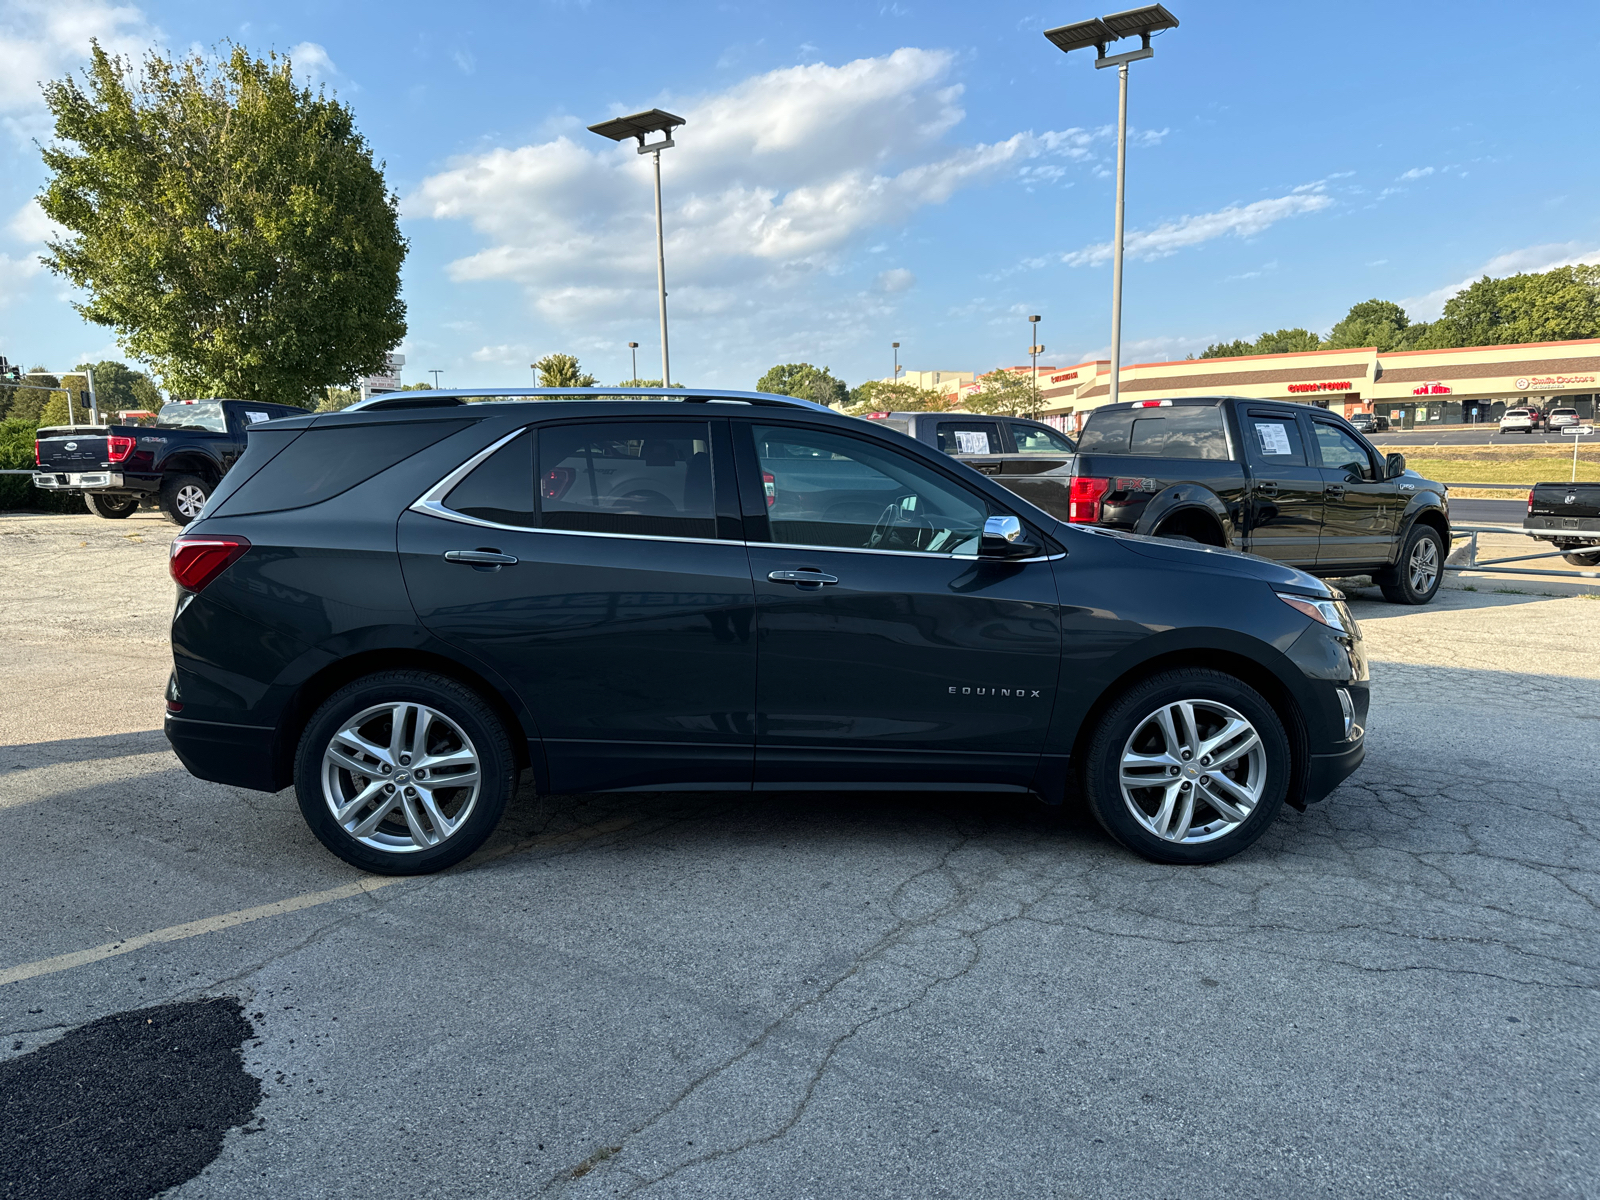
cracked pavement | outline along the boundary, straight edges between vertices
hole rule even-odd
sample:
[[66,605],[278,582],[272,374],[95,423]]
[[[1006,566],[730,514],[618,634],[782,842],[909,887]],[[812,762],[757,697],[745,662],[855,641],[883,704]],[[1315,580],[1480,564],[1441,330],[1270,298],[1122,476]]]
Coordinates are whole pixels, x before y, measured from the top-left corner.
[[[472,1197],[918,1196],[1595,1196],[1600,1175],[1600,937],[1594,749],[1600,737],[1600,602],[1451,590],[1426,609],[1400,609],[1356,593],[1375,675],[1368,763],[1325,803],[1283,817],[1250,852],[1209,868],[1159,867],[1130,857],[1081,815],[985,796],[519,796],[493,843],[457,870],[0,986],[0,1059],[18,1057],[100,1017],[175,1000],[237,996],[253,1026],[243,1065],[262,1082],[262,1103],[175,1197],[428,1195]],[[305,832],[290,793],[263,796],[191,780],[155,730],[166,667],[165,522],[0,516],[0,583],[8,594],[6,690],[37,702],[6,707],[1,789],[0,969],[356,881]],[[86,645],[116,672],[108,687]]]

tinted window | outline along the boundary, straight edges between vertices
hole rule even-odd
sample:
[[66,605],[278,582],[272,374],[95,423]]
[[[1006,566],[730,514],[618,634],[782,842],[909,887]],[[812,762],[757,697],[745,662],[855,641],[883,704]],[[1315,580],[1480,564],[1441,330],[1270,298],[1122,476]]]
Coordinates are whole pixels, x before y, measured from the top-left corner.
[[1244,422],[1244,436],[1253,460],[1272,466],[1293,465],[1308,465],[1297,420],[1292,416],[1250,411]]
[[1080,453],[1129,454],[1152,457],[1225,460],[1229,457],[1221,410],[1215,405],[1099,411],[1091,414],[1079,441]]
[[1003,452],[998,424],[993,422],[939,422],[936,428],[938,449],[948,454],[998,454]]
[[716,537],[713,502],[713,481],[709,428],[706,422],[621,421],[542,428],[538,436],[538,493],[541,527],[577,531],[710,538]]
[[226,418],[221,403],[214,400],[171,402],[162,406],[156,424],[157,428],[227,432]]
[[1047,427],[1011,422],[1009,425],[1019,453],[1072,454],[1072,444],[1065,436]]
[[754,430],[774,542],[801,545],[975,555],[988,509],[983,501],[919,463],[884,446],[822,430],[758,426]]
[[1365,446],[1343,429],[1323,421],[1313,421],[1322,466],[1342,470],[1370,480],[1374,477],[1372,463]]
[[467,420],[363,425],[347,425],[307,430],[287,446],[270,464],[243,484],[225,506],[217,508],[234,515],[292,509],[326,500],[360,484],[421,450],[473,424]]
[[868,418],[873,420],[874,424],[894,429],[901,433],[910,435],[910,420],[898,418]]
[[525,527],[538,525],[534,496],[534,468],[532,458],[532,433],[525,431],[481,463],[445,497],[444,506],[462,514],[501,524]]

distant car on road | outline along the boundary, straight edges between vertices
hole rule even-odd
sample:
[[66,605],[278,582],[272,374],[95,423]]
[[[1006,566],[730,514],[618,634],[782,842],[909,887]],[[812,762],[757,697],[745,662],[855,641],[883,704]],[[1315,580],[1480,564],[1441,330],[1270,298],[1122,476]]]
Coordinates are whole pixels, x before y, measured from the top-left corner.
[[1518,432],[1530,434],[1536,431],[1540,423],[1541,416],[1536,409],[1521,407],[1506,410],[1499,422],[1498,428],[1500,433]]
[[1391,428],[1389,419],[1381,415],[1369,413],[1357,413],[1349,418],[1351,426],[1361,433],[1367,434],[1387,431]]
[[1552,409],[1548,418],[1548,428],[1552,431],[1581,424],[1581,419],[1575,408],[1562,407]]
[[954,412],[872,412],[866,419],[893,428],[958,459],[984,474],[1008,476],[1033,474],[1058,468],[1069,462],[1077,446],[1071,438],[1043,422],[1021,418]]

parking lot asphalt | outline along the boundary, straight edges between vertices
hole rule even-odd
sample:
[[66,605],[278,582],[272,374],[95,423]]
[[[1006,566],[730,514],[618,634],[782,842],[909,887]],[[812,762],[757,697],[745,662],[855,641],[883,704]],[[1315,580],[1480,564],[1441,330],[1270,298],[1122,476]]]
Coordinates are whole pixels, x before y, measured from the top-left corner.
[[[28,1107],[58,1105],[64,1080],[92,1088],[81,1050],[149,1008],[209,1022],[197,1043],[148,1037],[104,1058],[104,1093],[124,1097],[158,1054],[179,1055],[196,1084],[195,1151],[175,1197],[317,1196],[1448,1197],[1593,1195],[1600,1172],[1600,875],[1593,751],[1600,731],[1600,602],[1512,590],[1446,591],[1427,608],[1400,608],[1354,593],[1374,665],[1368,762],[1326,802],[1281,819],[1251,851],[1211,868],[1164,868],[1131,857],[1080,815],[984,796],[536,795],[525,786],[496,839],[461,867],[431,879],[366,878],[324,852],[304,828],[290,792],[264,795],[203,783],[183,772],[158,733],[171,591],[163,563],[173,527],[144,513],[127,520],[0,515],[4,713],[0,783],[0,1080],[31,1079]],[[104,1130],[100,1091],[82,1103],[92,1122],[0,1126],[0,1179],[47,1137],[57,1159],[105,1163],[138,1152]],[[28,1195],[153,1194],[130,1160],[122,1192],[90,1192],[59,1176]],[[230,1065],[232,1053],[261,1091],[248,1116],[200,1095],[254,1096]]]

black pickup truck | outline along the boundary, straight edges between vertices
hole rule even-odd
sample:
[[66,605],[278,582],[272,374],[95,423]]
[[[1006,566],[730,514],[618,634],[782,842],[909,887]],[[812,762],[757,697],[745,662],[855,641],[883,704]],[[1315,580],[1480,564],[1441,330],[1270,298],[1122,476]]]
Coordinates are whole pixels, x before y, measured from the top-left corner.
[[1339,416],[1311,406],[1226,396],[1126,402],[1095,409],[1087,418],[1073,463],[1047,473],[998,478],[998,482],[1067,522],[1095,524],[1141,534],[1182,539],[1271,558],[1321,576],[1370,575],[1391,602],[1425,604],[1437,591],[1450,541],[1446,488],[1407,469],[1402,454],[1383,455]]
[[226,471],[245,449],[248,430],[252,424],[283,417],[307,415],[304,409],[275,404],[213,399],[169,402],[161,408],[154,427],[130,425],[61,426],[40,428],[37,435],[35,487],[83,494],[88,510],[106,519],[129,517],[146,498],[157,500],[167,516],[181,526],[194,520]]
[[874,412],[865,418],[924,442],[988,475],[1008,476],[1048,471],[1069,463],[1076,447],[1069,437],[1041,421],[1024,418],[955,412],[904,412]]
[[1531,537],[1552,542],[1570,565],[1586,568],[1600,567],[1600,483],[1550,483],[1537,483],[1529,493],[1527,513],[1523,525]]

